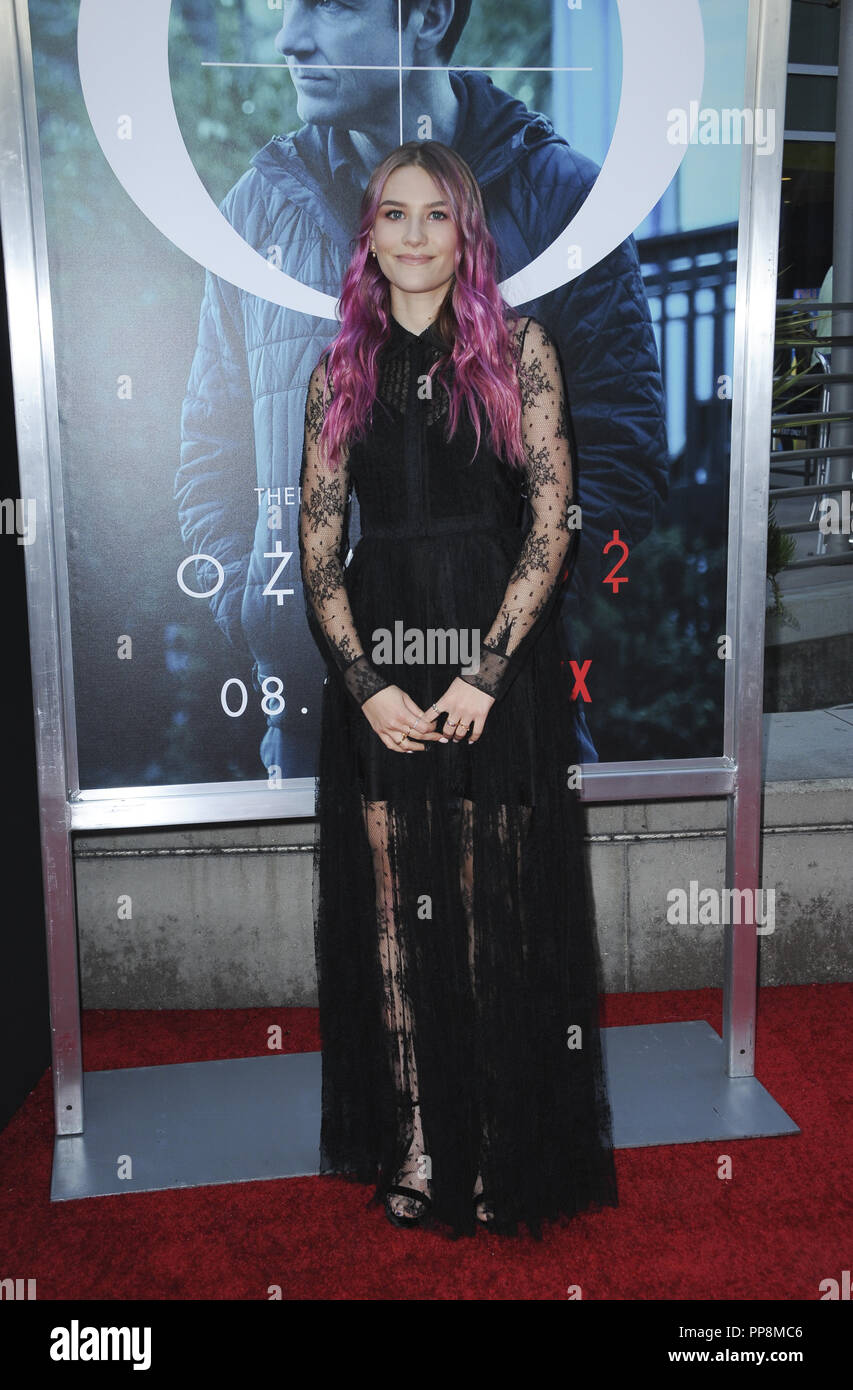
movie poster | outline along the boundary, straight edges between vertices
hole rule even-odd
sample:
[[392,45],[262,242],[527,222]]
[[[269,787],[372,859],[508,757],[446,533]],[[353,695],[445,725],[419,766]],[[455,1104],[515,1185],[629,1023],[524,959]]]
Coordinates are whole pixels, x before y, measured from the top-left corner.
[[[461,153],[477,178],[498,250],[504,297],[545,324],[560,351],[577,445],[581,546],[561,611],[574,657],[574,708],[586,763],[722,754],[726,556],[734,305],[741,156],[747,139],[769,153],[777,133],[771,115],[743,111],[747,6],[738,0],[664,0],[644,6],[613,0],[455,0],[429,5],[403,0],[144,0],[29,0],[53,317],[80,790],[313,777],[325,663],[307,628],[296,525],[305,401],[311,370],[336,333],[335,306],[371,168],[405,139],[439,139]],[[349,548],[359,541],[358,501],[351,498]]]

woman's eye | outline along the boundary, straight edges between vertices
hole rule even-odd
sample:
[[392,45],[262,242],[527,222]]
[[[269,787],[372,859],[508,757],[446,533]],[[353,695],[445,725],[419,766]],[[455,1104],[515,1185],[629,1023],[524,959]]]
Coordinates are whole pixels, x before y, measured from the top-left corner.
[[[401,209],[391,209],[386,211],[385,216],[387,218],[396,220],[396,214],[403,215]],[[448,215],[439,209],[434,209],[431,215],[440,217],[441,219],[446,220]]]

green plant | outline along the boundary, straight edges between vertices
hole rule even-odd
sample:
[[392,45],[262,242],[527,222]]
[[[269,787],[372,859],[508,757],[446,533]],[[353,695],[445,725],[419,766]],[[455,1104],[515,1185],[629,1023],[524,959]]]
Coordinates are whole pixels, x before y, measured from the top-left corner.
[[775,502],[771,501],[768,514],[767,573],[775,602],[767,610],[767,616],[775,615],[784,624],[799,628],[799,622],[790,612],[783,603],[779,584],[776,577],[793,559],[796,549],[795,539],[778,525],[775,515]]

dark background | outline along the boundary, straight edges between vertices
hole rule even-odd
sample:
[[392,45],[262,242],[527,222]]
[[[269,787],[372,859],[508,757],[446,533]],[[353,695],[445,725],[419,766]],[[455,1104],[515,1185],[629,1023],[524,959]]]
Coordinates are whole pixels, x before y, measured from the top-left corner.
[[[4,734],[3,776],[5,792],[2,822],[3,868],[3,926],[0,943],[0,1129],[13,1115],[51,1061],[47,987],[46,944],[41,870],[32,695],[24,569],[24,549],[12,534],[0,534],[0,580],[2,584],[4,673],[0,685],[0,712]],[[5,279],[0,255],[0,470],[2,499],[20,497],[10,363]]]

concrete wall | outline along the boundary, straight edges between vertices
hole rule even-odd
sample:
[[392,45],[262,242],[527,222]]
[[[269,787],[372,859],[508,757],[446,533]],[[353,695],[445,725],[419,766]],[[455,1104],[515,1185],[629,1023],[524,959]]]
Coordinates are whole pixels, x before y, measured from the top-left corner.
[[853,668],[853,580],[850,576],[850,566],[837,566],[782,571],[779,578],[785,612],[783,617],[769,616],[766,624],[763,708],[766,712],[808,711],[842,704],[850,699]]
[[[74,837],[83,1006],[89,1008],[195,1008],[316,1004],[312,921],[313,821],[282,822],[91,835]],[[609,804],[586,807],[590,874],[606,991],[613,993],[721,985],[723,927],[710,925],[677,926],[667,920],[668,892],[697,881],[700,888],[724,888],[725,799]],[[760,980],[764,985],[853,979],[853,854],[853,778],[766,783],[763,813],[763,886],[775,890],[775,929],[760,938]]]

